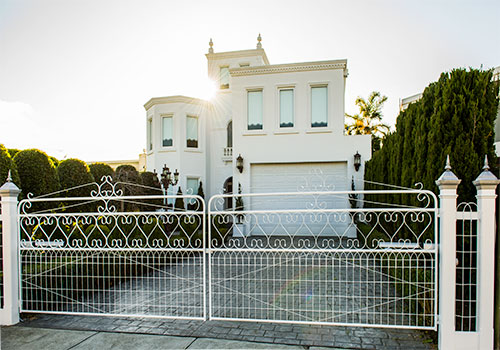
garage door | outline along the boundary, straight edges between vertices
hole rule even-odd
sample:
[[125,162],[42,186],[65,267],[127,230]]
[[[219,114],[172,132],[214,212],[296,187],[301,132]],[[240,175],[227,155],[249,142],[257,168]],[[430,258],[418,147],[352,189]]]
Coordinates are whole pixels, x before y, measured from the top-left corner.
[[[251,193],[295,192],[328,191],[344,191],[349,189],[349,182],[347,178],[347,162],[327,162],[323,163],[293,163],[271,164],[251,164]],[[322,215],[308,215],[302,218],[295,224],[290,220],[282,219],[287,223],[276,226],[272,223],[265,225],[266,218],[257,218],[261,224],[254,230],[253,235],[266,234],[258,230],[264,231],[272,226],[273,234],[287,234],[291,233],[303,235],[309,235],[313,229],[315,235],[319,232],[323,235],[351,236],[354,232],[350,220],[349,214],[344,212],[335,217]],[[270,196],[253,198],[247,203],[252,210],[295,210],[318,209],[342,209],[349,208],[349,200],[346,194],[337,195],[333,194],[326,196],[317,196],[298,194],[296,196],[286,197],[286,201],[282,196]]]

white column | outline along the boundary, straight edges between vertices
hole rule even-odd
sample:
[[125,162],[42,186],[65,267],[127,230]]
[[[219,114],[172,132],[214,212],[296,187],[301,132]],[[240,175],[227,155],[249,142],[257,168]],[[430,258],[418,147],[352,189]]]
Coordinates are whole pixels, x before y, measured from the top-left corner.
[[486,157],[483,171],[473,183],[476,187],[477,191],[477,202],[479,218],[478,223],[477,254],[477,267],[478,271],[477,278],[477,330],[479,334],[478,343],[478,349],[493,349],[494,335],[494,289],[495,245],[495,212],[496,188],[499,183],[499,181],[494,174],[490,172]]
[[12,181],[9,173],[7,181],[0,189],[2,216],[2,229],[3,267],[4,299],[4,306],[0,313],[0,325],[12,325],[19,322],[19,277],[18,254],[19,246],[18,217],[17,207],[20,190]]
[[448,156],[445,171],[436,182],[440,190],[439,227],[439,314],[439,349],[456,349],[455,336],[455,309],[456,261],[456,214],[457,188],[461,181],[457,177],[451,170]]

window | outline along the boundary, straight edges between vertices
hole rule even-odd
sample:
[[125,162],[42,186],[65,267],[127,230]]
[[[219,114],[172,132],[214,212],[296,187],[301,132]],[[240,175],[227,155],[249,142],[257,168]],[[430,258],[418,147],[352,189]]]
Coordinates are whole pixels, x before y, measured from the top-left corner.
[[311,87],[311,127],[326,127],[328,124],[328,110],[327,89],[326,85],[321,87]]
[[280,103],[280,128],[294,127],[294,89],[282,89],[279,91]]
[[257,91],[248,91],[247,99],[248,111],[247,109],[248,115],[248,130],[259,130],[263,129],[263,101],[262,90]]
[[190,148],[198,148],[198,118],[193,116],[187,116],[186,121],[186,133],[187,147]]
[[220,80],[219,78],[220,84],[220,89],[228,89],[229,87],[229,67],[221,67],[220,70]]
[[162,117],[162,146],[165,147],[169,147],[173,146],[173,120],[172,116]]
[[230,121],[227,126],[227,147],[232,147],[232,121]]
[[153,149],[152,136],[152,119],[148,119],[147,124],[147,137],[148,151],[150,151]]
[[[199,179],[197,178],[189,178],[188,176],[186,186],[186,194],[191,195],[197,195],[198,191],[199,183]],[[200,209],[196,206],[200,205],[196,199],[192,198],[188,198],[187,201],[187,209],[190,210],[196,210]]]

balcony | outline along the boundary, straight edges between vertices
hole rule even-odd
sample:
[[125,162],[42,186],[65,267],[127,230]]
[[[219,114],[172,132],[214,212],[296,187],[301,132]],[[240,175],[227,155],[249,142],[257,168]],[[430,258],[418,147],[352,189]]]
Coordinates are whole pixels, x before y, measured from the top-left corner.
[[224,147],[223,149],[223,153],[222,160],[225,162],[232,162],[233,150],[233,148],[231,147]]

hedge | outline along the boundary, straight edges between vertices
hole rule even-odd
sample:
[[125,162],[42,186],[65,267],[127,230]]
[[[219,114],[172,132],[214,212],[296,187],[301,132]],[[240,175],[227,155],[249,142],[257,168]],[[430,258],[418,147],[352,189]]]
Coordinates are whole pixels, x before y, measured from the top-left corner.
[[18,152],[13,159],[17,169],[21,183],[22,195],[25,198],[30,192],[35,196],[39,196],[57,191],[59,186],[55,167],[53,162],[47,155],[47,154],[37,149],[29,149]]
[[[458,191],[460,201],[474,201],[476,192],[472,182],[480,173],[484,163],[484,157],[487,153],[491,170],[496,171],[497,158],[494,147],[494,125],[497,114],[498,98],[498,82],[491,82],[492,72],[475,69],[455,69],[450,72],[442,73],[438,81],[430,84],[423,92],[423,97],[418,101],[409,105],[397,118],[396,131],[388,135],[381,150],[374,153],[371,160],[366,163],[364,180],[407,187],[414,187],[415,183],[421,182],[424,188],[439,193],[435,182],[444,170],[446,156],[449,154],[453,171],[462,181]],[[389,199],[383,196],[370,196],[370,200],[384,201]],[[367,183],[365,189],[381,189],[376,185]],[[403,197],[398,201],[405,202]]]

